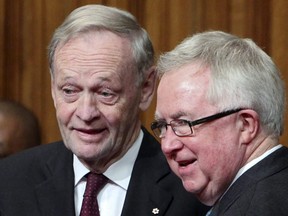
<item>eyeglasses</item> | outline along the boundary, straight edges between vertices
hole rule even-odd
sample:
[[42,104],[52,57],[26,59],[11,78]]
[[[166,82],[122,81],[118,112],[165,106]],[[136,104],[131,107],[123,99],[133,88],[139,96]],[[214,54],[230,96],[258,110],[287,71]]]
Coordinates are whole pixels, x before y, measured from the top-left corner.
[[171,126],[172,129],[175,134],[180,137],[189,136],[195,134],[193,127],[193,126],[212,121],[232,114],[240,111],[243,108],[238,108],[240,109],[235,109],[222,112],[206,117],[194,121],[190,121],[182,119],[172,120],[169,124],[163,121],[156,121],[152,122],[151,127],[152,130],[156,137],[160,138],[160,139],[164,137],[167,130],[168,126]]

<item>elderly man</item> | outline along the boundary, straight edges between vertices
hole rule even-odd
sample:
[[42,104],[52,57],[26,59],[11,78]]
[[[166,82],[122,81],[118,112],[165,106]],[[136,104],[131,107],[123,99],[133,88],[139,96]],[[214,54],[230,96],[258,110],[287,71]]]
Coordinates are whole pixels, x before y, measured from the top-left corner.
[[283,132],[283,128],[285,104],[284,87],[278,71],[271,58],[260,49],[252,40],[244,39],[222,32],[214,31],[197,34],[185,40],[173,50],[161,56],[158,65],[158,73],[161,78],[157,94],[157,101],[155,117],[156,121],[152,123],[151,127],[154,132],[161,140],[161,146],[171,168],[182,180],[186,190],[196,195],[202,203],[212,206],[211,215],[231,216],[250,215],[272,216],[270,215],[287,215],[288,209],[288,202],[287,198],[288,190],[288,149],[279,144],[279,137]]
[[180,181],[170,169],[161,150],[159,143],[142,127],[139,118],[140,111],[146,111],[152,99],[155,86],[155,72],[153,64],[154,54],[152,44],[146,31],[141,27],[130,13],[114,8],[98,5],[87,5],[74,10],[54,33],[49,48],[49,58],[51,73],[51,90],[56,110],[57,118],[63,141],[45,145],[6,160],[0,163],[0,171],[3,175],[0,181],[0,215],[59,216],[79,215],[84,216],[98,216],[100,212],[102,216],[144,216],[151,215],[174,216],[178,215],[185,216],[201,215],[202,206],[198,200],[184,189]]

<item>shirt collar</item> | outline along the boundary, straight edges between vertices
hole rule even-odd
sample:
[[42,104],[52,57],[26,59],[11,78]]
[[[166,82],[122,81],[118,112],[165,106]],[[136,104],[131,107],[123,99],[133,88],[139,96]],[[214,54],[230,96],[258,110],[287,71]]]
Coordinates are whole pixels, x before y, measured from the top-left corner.
[[282,147],[282,145],[280,144],[276,146],[275,146],[272,148],[268,150],[260,156],[252,160],[242,167],[238,172],[231,184],[231,185],[244,173],[249,169],[268,156],[278,149]]
[[[282,145],[281,144],[277,144],[279,145],[275,146],[269,150],[264,153],[260,156],[254,159],[242,167],[237,173],[235,177],[232,182],[226,190],[221,196],[219,199],[214,205],[215,206],[217,202],[219,202],[230,188],[235,182],[239,177],[252,167],[271,154],[275,151],[282,147]],[[206,216],[209,216],[213,210],[213,206],[207,213]]]
[[240,169],[239,170],[236,175],[232,182],[220,198],[219,200],[222,199],[222,198],[230,188],[236,181],[236,180],[248,170],[265,158],[271,154],[275,151],[282,147],[282,145],[281,144],[277,144],[279,145],[275,146],[269,150],[264,153],[260,156],[252,160],[245,165]]
[[[129,150],[128,150],[124,156],[110,166],[103,174],[113,182],[126,190],[127,190],[128,186],[131,176],[134,164],[136,160],[141,144],[144,135],[142,130],[140,130],[140,132],[136,140]],[[75,178],[74,186],[76,186],[88,172],[90,172],[79,160],[75,154],[73,154],[73,166]]]

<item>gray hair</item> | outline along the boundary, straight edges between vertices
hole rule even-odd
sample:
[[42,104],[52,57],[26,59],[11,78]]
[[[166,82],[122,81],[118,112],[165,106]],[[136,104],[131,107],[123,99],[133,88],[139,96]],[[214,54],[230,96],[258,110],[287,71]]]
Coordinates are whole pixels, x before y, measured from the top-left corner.
[[187,38],[173,50],[162,55],[159,60],[157,66],[158,76],[160,77],[165,73],[191,63],[197,63],[204,67],[208,67],[211,71],[211,75],[212,81],[206,96],[209,102],[216,105],[220,111],[237,108],[249,108],[254,110],[260,115],[260,123],[263,127],[266,133],[277,138],[283,133],[284,127],[285,99],[285,93],[284,84],[280,76],[280,73],[271,58],[250,39],[242,39],[233,35],[219,31],[213,31],[209,32],[199,33],[191,37]]
[[143,82],[145,72],[154,64],[154,50],[148,34],[139,24],[133,15],[125,11],[116,8],[100,5],[87,5],[78,8],[71,12],[69,16],[65,20],[56,30],[48,47],[49,67],[50,67],[51,75],[53,75],[53,71],[55,51],[57,47],[62,46],[72,38],[76,37],[84,33],[92,31],[99,31],[104,30],[112,32],[123,38],[128,38],[131,42],[133,56],[139,76],[138,84]]

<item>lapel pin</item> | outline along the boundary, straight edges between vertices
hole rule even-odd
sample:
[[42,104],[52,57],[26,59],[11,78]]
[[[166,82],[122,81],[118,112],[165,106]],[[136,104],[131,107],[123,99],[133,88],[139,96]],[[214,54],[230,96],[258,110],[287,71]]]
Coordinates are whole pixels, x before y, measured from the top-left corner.
[[153,208],[152,213],[155,215],[159,214],[159,209],[157,208]]

